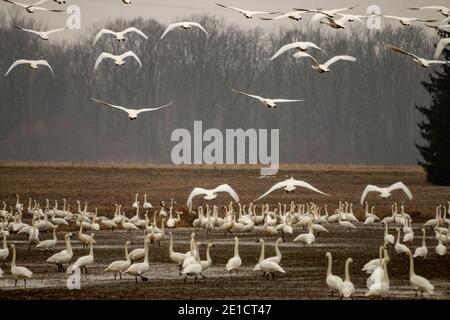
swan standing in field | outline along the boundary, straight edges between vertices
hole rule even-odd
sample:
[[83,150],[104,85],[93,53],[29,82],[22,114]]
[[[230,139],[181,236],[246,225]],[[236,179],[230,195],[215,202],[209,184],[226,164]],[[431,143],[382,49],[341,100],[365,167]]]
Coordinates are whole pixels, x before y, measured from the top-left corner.
[[32,245],[39,243],[39,231],[36,226],[35,219],[34,217],[32,220],[32,227],[28,238],[29,244],[28,250],[30,250]]
[[202,279],[206,279],[206,278],[202,273],[203,270],[201,262],[199,253],[199,249],[200,243],[196,243],[196,248],[195,255],[192,256],[193,260],[191,263],[184,265],[183,266],[182,274],[185,275],[184,281],[182,282],[186,283],[187,277],[191,276],[195,278],[195,282],[196,284],[199,275],[200,275],[204,278]]
[[101,53],[96,62],[93,70],[97,70],[98,66],[101,64],[104,59],[109,59],[114,60],[115,65],[118,66],[123,66],[125,63],[125,59],[129,57],[131,57],[135,59],[138,63],[142,69],[142,65],[141,61],[137,55],[132,51],[128,51],[120,55],[115,55],[108,53],[105,52]]
[[409,248],[405,245],[400,243],[400,228],[396,228],[397,233],[397,237],[396,242],[394,247],[396,252],[400,255],[402,254],[406,254],[411,252]]
[[[364,296],[384,297],[388,295],[389,293],[390,284],[387,267],[387,262],[388,262],[386,258],[382,259],[382,255],[380,253],[379,264],[383,270],[382,275],[382,277],[380,272],[380,277],[377,278],[375,282],[374,282],[370,285],[369,290]],[[380,252],[385,249],[382,247],[380,247]],[[386,250],[385,253],[387,252]]]
[[356,230],[356,226],[351,223],[352,222],[346,221],[342,221],[341,216],[339,216],[338,219],[338,224],[342,226],[345,230],[349,230],[351,232],[352,230]]
[[423,236],[422,237],[422,246],[416,248],[414,253],[413,258],[419,257],[423,257],[425,260],[428,254],[428,251],[425,240],[426,232],[426,231],[423,227],[422,232]]
[[347,61],[354,62],[358,60],[354,57],[346,55],[342,55],[333,57],[323,64],[321,64],[313,57],[309,54],[305,52],[299,52],[295,54],[294,53],[294,58],[309,58],[313,63],[312,68],[319,73],[326,73],[331,71],[331,68],[330,70],[331,65],[339,61]]
[[210,243],[207,245],[206,254],[206,260],[200,260],[201,268],[202,266],[202,271],[204,271],[211,267],[212,265],[212,260],[210,254],[210,247],[211,249],[214,245],[214,243]]
[[293,42],[282,47],[272,56],[270,60],[273,60],[289,50],[295,49],[304,52],[311,48],[316,49],[320,51],[325,54],[326,52],[324,51],[319,47],[315,44],[311,42]]
[[294,242],[299,241],[303,242],[305,246],[306,245],[309,246],[314,244],[315,240],[315,236],[313,232],[312,224],[308,224],[308,233],[299,235],[293,240]]
[[144,236],[144,248],[138,248],[133,250],[129,253],[129,257],[130,257],[132,263],[134,263],[134,261],[139,260],[143,258],[144,258],[145,254],[145,242],[146,240]]
[[146,239],[144,242],[144,262],[140,263],[135,263],[130,266],[125,272],[126,273],[133,275],[135,278],[136,283],[138,283],[137,277],[140,277],[142,281],[148,281],[148,277],[144,277],[143,275],[149,271],[148,250],[148,245],[149,241]]
[[203,199],[207,200],[207,201],[216,199],[218,195],[218,193],[223,192],[227,193],[232,197],[235,202],[240,202],[239,197],[234,189],[232,188],[227,184],[223,184],[213,189],[195,188],[193,189],[188,198],[187,203],[187,207],[191,207],[192,201],[194,197],[199,196],[203,196]]
[[421,293],[422,291],[422,297],[424,292],[426,292],[433,295],[434,287],[426,278],[415,274],[414,267],[414,263],[413,258],[411,252],[408,252],[407,255],[409,255],[410,263],[410,282],[411,284],[414,288],[416,292],[416,297],[420,291]]
[[292,177],[291,178],[284,181],[278,183],[273,186],[265,193],[256,199],[255,201],[257,201],[263,198],[274,191],[278,190],[283,188],[286,192],[291,193],[292,193],[299,187],[308,189],[320,194],[327,196],[329,196],[328,195],[317,189],[308,183],[303,181],[297,180]]
[[353,259],[352,258],[348,258],[346,261],[345,266],[345,279],[342,286],[342,293],[343,297],[347,298],[351,297],[353,300],[353,297],[355,290],[353,283],[351,281],[349,271],[349,267],[350,263],[353,263]]
[[363,192],[360,200],[360,204],[363,205],[365,199],[369,192],[378,192],[380,197],[384,199],[388,199],[392,196],[392,192],[396,190],[402,190],[407,196],[411,201],[413,198],[413,196],[411,192],[407,186],[403,183],[402,182],[398,182],[388,187],[383,188],[373,185],[367,185]]
[[279,103],[286,103],[301,102],[305,100],[296,100],[280,99],[276,99],[266,98],[255,95],[250,94],[240,91],[233,89],[231,90],[235,93],[236,93],[253,98],[257,100],[261,103],[268,108],[277,108]]
[[114,278],[116,281],[116,277],[118,273],[121,280],[122,278],[122,273],[126,271],[130,266],[131,264],[131,260],[128,253],[128,246],[132,243],[128,240],[125,245],[125,259],[127,260],[120,260],[112,262],[104,271],[105,272],[113,272],[114,274]]
[[434,55],[434,59],[438,59],[444,50],[444,49],[450,45],[450,38],[444,38],[439,41],[436,47],[435,53]]
[[24,284],[26,289],[26,280],[31,278],[33,274],[30,270],[24,267],[16,266],[16,248],[14,244],[11,244],[10,247],[12,250],[11,275],[12,274],[15,279],[15,286],[17,286],[17,281],[20,280],[24,280]]
[[254,15],[273,14],[277,14],[280,12],[274,12],[256,11],[251,11],[242,9],[235,7],[227,6],[222,4],[216,3],[217,5],[221,7],[230,9],[238,12],[245,16],[248,19],[252,19]]
[[121,110],[127,113],[130,120],[134,120],[138,118],[139,114],[146,112],[149,112],[154,111],[168,107],[172,105],[172,101],[168,104],[155,108],[136,109],[132,109],[119,106],[111,104],[101,100],[94,98],[91,99],[97,103],[107,106]]
[[125,222],[125,217],[122,217],[121,224],[122,229],[127,230],[127,232],[134,230],[139,230],[138,227],[136,227],[133,223],[129,222]]
[[442,6],[427,6],[423,7],[417,7],[409,8],[409,10],[433,10],[438,12],[447,17],[449,17],[450,15],[450,10],[448,7]]
[[96,244],[96,242],[94,239],[94,233],[91,233],[91,235],[84,234],[83,231],[83,225],[81,222],[80,227],[80,229],[78,234],[78,238],[79,240],[83,245],[83,247],[85,247],[92,243]]
[[446,246],[442,244],[441,238],[439,236],[438,240],[438,244],[435,248],[436,254],[439,256],[444,256],[446,254],[447,250]]
[[88,255],[78,258],[76,262],[72,265],[72,269],[80,268],[81,273],[83,272],[83,268],[86,274],[88,273],[87,266],[92,265],[94,262],[93,246],[93,242],[91,240],[90,245],[90,251]]
[[68,263],[66,264],[70,264],[72,260],[73,254],[73,253],[70,240],[71,235],[70,233],[65,235],[65,237],[66,249],[59,252],[53,255],[46,260],[47,262],[54,263],[58,266],[58,271],[64,271],[64,269],[63,264]]
[[179,268],[180,274],[181,276],[182,265],[184,261],[188,256],[189,255],[185,253],[175,252],[173,249],[173,236],[171,232],[169,234],[170,238],[169,247],[169,256],[171,260],[179,265]]
[[55,226],[53,229],[53,238],[48,240],[42,241],[38,244],[37,244],[36,248],[43,249],[46,251],[43,253],[47,253],[48,251],[52,252],[51,249],[52,249],[56,246],[57,242],[56,231],[57,227]]
[[145,209],[149,209],[153,208],[152,204],[151,203],[147,201],[147,194],[144,194],[144,198],[143,207]]
[[121,41],[125,41],[125,35],[129,33],[135,33],[141,36],[147,40],[148,40],[148,36],[145,34],[140,30],[134,27],[130,27],[120,32],[115,32],[111,30],[107,29],[103,29],[98,32],[94,39],[93,45],[95,45],[102,36],[108,34],[106,35],[111,35],[115,36],[115,40],[119,42]]
[[401,49],[391,45],[387,45],[387,47],[396,52],[405,55],[412,57],[414,62],[420,65],[425,68],[429,68],[433,65],[441,65],[450,64],[450,61],[436,60],[430,60],[423,58],[421,58],[414,54],[405,51]]
[[266,275],[268,280],[270,279],[270,275],[272,275],[272,280],[275,280],[275,272],[286,273],[284,269],[279,265],[281,258],[277,260],[277,257],[275,257],[264,259],[265,244],[263,239],[258,240],[261,244],[261,253],[260,258],[258,264],[254,267],[253,271],[263,271],[263,275]]
[[234,239],[235,243],[234,250],[234,256],[228,260],[225,269],[230,272],[230,278],[233,270],[235,270],[237,275],[240,267],[241,267],[242,261],[239,255],[239,248],[238,250],[239,241],[238,237],[235,237]]
[[335,291],[339,292],[339,295],[342,296],[342,292],[343,280],[338,276],[332,274],[332,256],[330,252],[327,252],[326,255],[328,262],[327,271],[326,282],[328,286],[331,291],[331,296],[333,296],[334,292]]
[[61,28],[45,31],[37,31],[20,27],[15,27],[18,29],[26,32],[35,34],[39,36],[42,40],[49,40],[50,35],[55,33],[63,31],[68,29],[67,27]]
[[48,1],[46,0],[41,0],[33,4],[25,4],[23,3],[10,0],[2,0],[4,1],[15,5],[24,9],[29,13],[33,13],[36,11],[42,11],[61,12],[66,12],[65,10],[51,9],[46,8],[42,7],[39,7],[39,5],[44,3]]
[[49,63],[45,60],[32,60],[20,59],[18,60],[17,60],[11,65],[7,71],[4,76],[7,77],[8,75],[11,71],[13,69],[17,66],[23,64],[28,64],[31,69],[33,70],[37,70],[39,65],[41,65],[45,66],[49,68],[54,78],[54,73],[52,68]]
[[4,265],[7,258],[9,254],[9,250],[6,239],[6,233],[3,233],[3,247],[4,248],[0,249],[0,260],[2,260],[2,264]]
[[185,30],[190,30],[192,27],[196,27],[203,31],[208,37],[209,35],[208,33],[202,25],[196,22],[177,22],[179,23],[174,23],[169,25],[164,32],[160,39],[162,40],[169,32],[177,28],[181,28]]

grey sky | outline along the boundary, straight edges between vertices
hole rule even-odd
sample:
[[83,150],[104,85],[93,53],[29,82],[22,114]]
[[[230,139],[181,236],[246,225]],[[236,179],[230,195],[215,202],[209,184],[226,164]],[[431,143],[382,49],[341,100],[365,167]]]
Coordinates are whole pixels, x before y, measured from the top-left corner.
[[[68,4],[80,5],[82,16],[82,27],[86,27],[99,20],[116,17],[135,17],[142,16],[148,18],[154,18],[161,22],[168,23],[174,21],[177,17],[197,13],[209,13],[224,17],[229,21],[244,26],[260,26],[270,28],[280,25],[296,25],[295,21],[272,22],[262,21],[258,19],[248,20],[236,12],[216,6],[214,0],[134,0],[131,6],[124,5],[121,0],[67,0]],[[382,9],[382,13],[406,16],[418,16],[426,18],[436,17],[440,19],[444,17],[434,12],[415,12],[406,9],[412,6],[419,6],[445,4],[443,0],[436,0],[435,4],[427,0],[332,0],[313,0],[281,0],[277,1],[271,0],[220,0],[219,2],[229,5],[251,10],[288,11],[294,7],[317,8],[315,7],[332,8],[348,7],[357,4],[361,5],[356,9],[352,10],[352,13],[365,14],[368,5],[378,5]],[[66,16],[61,14],[40,12],[33,14],[33,17],[42,19],[50,27],[57,27],[65,23]],[[0,9],[5,10],[13,5],[1,1]],[[43,6],[55,8],[59,6],[51,0]],[[33,3],[29,0],[22,0],[24,2]],[[70,38],[71,34],[63,36]]]

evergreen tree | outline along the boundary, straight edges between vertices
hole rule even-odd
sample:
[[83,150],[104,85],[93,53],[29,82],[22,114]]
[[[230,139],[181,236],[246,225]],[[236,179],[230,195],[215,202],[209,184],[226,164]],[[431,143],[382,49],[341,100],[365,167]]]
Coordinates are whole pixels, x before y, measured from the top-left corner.
[[[430,183],[441,186],[450,185],[450,65],[445,65],[437,71],[430,75],[429,81],[422,83],[432,99],[430,107],[420,106],[415,107],[422,113],[425,119],[419,125],[422,136],[427,143],[421,146],[417,146],[424,160],[418,163],[427,171],[427,179]],[[441,59],[450,60],[450,50],[445,50]],[[450,33],[441,31],[439,36],[446,38],[450,36]]]

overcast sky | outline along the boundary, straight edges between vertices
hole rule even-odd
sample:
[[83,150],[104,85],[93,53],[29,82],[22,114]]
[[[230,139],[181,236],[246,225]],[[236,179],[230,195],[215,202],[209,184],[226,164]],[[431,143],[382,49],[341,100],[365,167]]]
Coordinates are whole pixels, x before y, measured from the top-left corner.
[[[132,0],[132,5],[124,5],[121,0],[67,0],[68,4],[80,5],[82,16],[82,27],[88,27],[94,22],[107,18],[120,17],[135,17],[142,16],[148,18],[154,18],[165,23],[173,22],[178,17],[198,13],[209,13],[224,17],[229,21],[244,26],[261,26],[270,28],[275,25],[285,24],[295,26],[295,21],[268,22],[258,19],[248,20],[236,12],[218,7],[213,0]],[[429,0],[360,0],[356,1],[350,0],[265,0],[221,0],[217,2],[250,10],[287,11],[294,7],[301,8],[315,8],[320,7],[329,9],[347,7],[359,4],[357,9],[352,10],[352,13],[365,14],[367,9],[370,5],[377,5],[382,9],[382,13],[406,16],[418,16],[426,18],[434,17],[439,18],[444,17],[432,12],[418,12],[407,10],[408,6],[445,5],[445,1],[439,0],[432,4]],[[32,14],[36,18],[42,18],[49,27],[57,27],[65,23],[66,15],[47,12],[40,12]],[[58,7],[57,3],[50,0],[42,6],[54,8]],[[4,10],[13,6],[12,4],[1,2],[0,9]],[[32,0],[22,0],[21,2],[32,3]],[[72,37],[66,33],[65,37]]]

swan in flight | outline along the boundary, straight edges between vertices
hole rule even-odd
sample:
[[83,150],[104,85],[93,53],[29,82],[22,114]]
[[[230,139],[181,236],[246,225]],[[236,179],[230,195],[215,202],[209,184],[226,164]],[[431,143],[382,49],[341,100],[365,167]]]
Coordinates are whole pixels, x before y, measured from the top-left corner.
[[15,5],[24,9],[29,13],[33,13],[36,11],[43,11],[62,12],[66,12],[65,10],[51,9],[40,7],[38,6],[46,2],[48,1],[46,0],[41,0],[33,4],[25,4],[23,3],[10,0],[2,0],[4,1]]
[[[238,12],[245,16],[248,19],[252,19],[254,15],[271,14],[277,14],[280,12],[274,12],[256,11],[251,11],[242,9],[235,7],[227,6],[222,4],[216,3],[217,5],[221,7],[230,9]],[[7,0],[3,0],[5,1]]]
[[250,97],[256,99],[262,103],[262,104],[268,108],[277,108],[279,103],[286,103],[301,102],[305,100],[297,100],[279,99],[275,99],[265,98],[255,95],[250,94],[232,89],[233,92],[236,93]]
[[299,21],[303,20],[302,13],[304,12],[295,11],[291,11],[272,18],[266,17],[260,17],[261,20],[269,21],[282,19],[287,18],[292,20]]
[[450,10],[448,7],[442,6],[427,6],[423,7],[417,7],[409,8],[409,10],[434,10],[438,12],[447,17],[449,17],[450,15]]
[[378,192],[380,197],[384,199],[387,199],[391,197],[393,191],[398,190],[402,190],[407,196],[411,201],[413,197],[413,196],[411,192],[406,185],[402,182],[398,182],[388,187],[383,188],[373,185],[367,185],[363,192],[361,197],[360,204],[363,205],[364,201],[369,192]]
[[295,54],[294,55],[295,58],[306,58],[304,57],[311,59],[313,63],[312,68],[317,71],[317,72],[322,73],[330,72],[330,66],[335,63],[342,60],[347,61],[354,62],[358,60],[356,58],[351,56],[345,55],[336,56],[332,58],[325,63],[324,64],[320,64],[316,59],[307,53],[305,52],[299,52]]
[[131,27],[119,32],[115,32],[111,30],[107,29],[103,29],[98,32],[94,39],[93,45],[97,45],[96,44],[102,36],[106,34],[113,35],[114,35],[116,40],[120,42],[121,41],[125,41],[125,35],[129,33],[136,33],[141,36],[147,40],[148,40],[148,36],[145,34],[140,30],[135,27]]
[[67,27],[61,28],[45,31],[37,31],[20,27],[15,27],[20,30],[38,35],[42,40],[49,40],[50,35],[55,33],[63,31],[68,29]]
[[114,62],[117,66],[121,66],[125,64],[125,59],[129,57],[133,58],[137,61],[142,69],[142,65],[141,61],[137,55],[132,51],[128,51],[121,55],[115,55],[108,53],[105,52],[101,53],[96,62],[94,68],[96,71],[101,62],[105,59],[109,59],[114,60]]
[[413,57],[413,61],[425,68],[428,68],[435,64],[442,65],[446,64],[450,64],[450,61],[434,60],[430,60],[423,58],[421,58],[414,54],[405,51],[401,49],[391,45],[387,45],[387,47],[396,52],[405,55],[412,57]]
[[278,190],[283,188],[286,192],[291,193],[292,193],[299,187],[309,189],[315,192],[319,193],[326,196],[329,196],[318,189],[317,189],[308,183],[300,180],[297,180],[292,177],[291,178],[284,181],[278,183],[273,186],[265,193],[255,200],[256,201],[257,201],[263,198],[274,191]]
[[445,48],[450,45],[450,38],[444,38],[439,41],[436,48],[434,56],[434,59],[438,59],[442,53]]
[[331,18],[327,16],[323,17],[326,18],[319,23],[324,24],[326,24],[334,29],[345,29],[345,24],[349,22],[357,21],[363,24],[364,24],[364,22],[359,16],[353,15],[341,15],[341,17],[339,18]]
[[374,14],[374,15],[390,19],[393,19],[398,21],[404,26],[411,26],[412,22],[417,21],[417,22],[421,22],[430,23],[436,22],[439,20],[429,20],[412,17],[402,17],[390,15],[386,15]]
[[147,112],[155,111],[169,106],[172,105],[172,101],[168,104],[155,108],[136,109],[132,109],[126,108],[119,106],[110,104],[101,100],[95,99],[97,98],[92,98],[92,100],[100,104],[101,104],[114,108],[121,110],[127,113],[130,120],[136,120],[140,113]]
[[319,16],[322,18],[326,16],[333,18],[340,12],[352,10],[360,5],[356,5],[354,6],[345,8],[333,9],[329,10],[319,9],[308,9],[298,8],[294,8],[294,10],[298,11],[314,13],[316,14],[311,18],[314,19],[318,19],[318,18],[314,16]]
[[192,27],[196,27],[200,29],[208,36],[209,36],[209,34],[202,25],[196,22],[177,22],[179,23],[174,23],[169,25],[164,32],[160,39],[162,40],[169,32],[177,28],[181,28],[185,30],[188,30],[192,28]]
[[289,50],[296,49],[300,51],[306,51],[310,48],[316,49],[326,54],[327,53],[315,44],[311,42],[294,42],[289,44],[285,45],[281,48],[272,56],[270,60],[273,60],[282,54]]
[[213,189],[195,188],[193,189],[188,198],[187,202],[187,206],[190,207],[192,203],[193,198],[200,195],[205,197],[203,197],[206,201],[213,200],[217,198],[217,193],[224,192],[228,193],[233,199],[236,202],[240,202],[239,197],[235,190],[232,188],[227,184],[223,184]]
[[24,64],[28,64],[30,68],[34,70],[38,69],[38,66],[41,65],[45,66],[49,68],[54,78],[54,73],[52,68],[46,60],[34,60],[18,59],[20,60],[16,60],[9,68],[5,74],[5,78],[10,73],[12,69],[19,65]]

